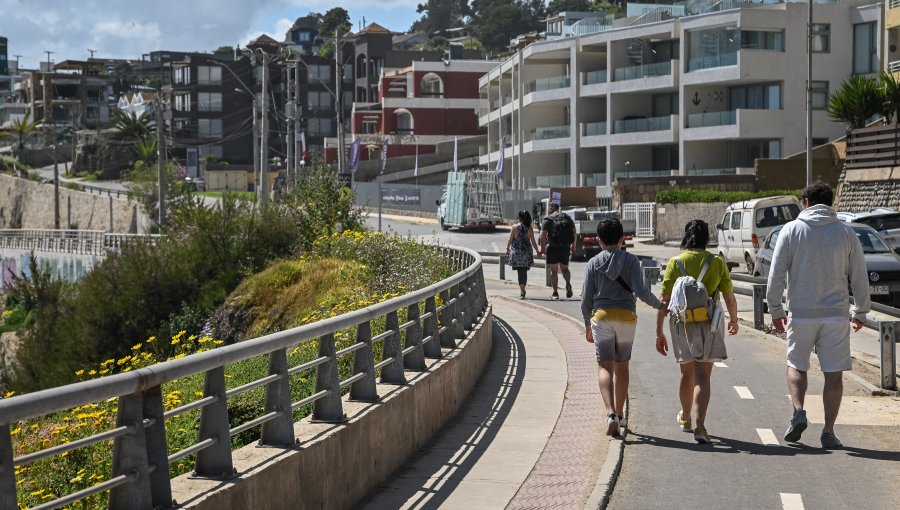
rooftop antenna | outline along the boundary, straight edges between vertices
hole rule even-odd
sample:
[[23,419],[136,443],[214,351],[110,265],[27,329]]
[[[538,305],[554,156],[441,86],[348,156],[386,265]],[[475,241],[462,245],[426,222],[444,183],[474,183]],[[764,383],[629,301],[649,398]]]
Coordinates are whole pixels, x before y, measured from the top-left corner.
[[93,59],[96,52],[98,52],[98,50],[91,49],[87,49],[87,50],[90,54],[90,59]]

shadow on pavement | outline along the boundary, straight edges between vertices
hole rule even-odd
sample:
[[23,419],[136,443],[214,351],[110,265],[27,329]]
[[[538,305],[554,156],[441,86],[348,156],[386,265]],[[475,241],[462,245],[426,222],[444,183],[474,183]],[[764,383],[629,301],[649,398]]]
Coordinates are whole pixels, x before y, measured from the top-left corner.
[[[518,334],[503,320],[494,316],[494,322],[491,357],[486,368],[465,405],[456,418],[436,434],[432,444],[422,449],[419,454],[396,472],[390,480],[370,495],[363,506],[373,508],[385,505],[415,509],[438,509],[458,486],[460,482],[478,461],[487,447],[494,440],[510,411],[524,379],[526,365],[524,344]],[[421,483],[404,483],[397,478],[421,479]]]
[[[787,446],[766,445],[742,441],[737,439],[713,436],[713,444],[702,445],[694,442],[692,436],[686,433],[684,441],[680,441],[641,434],[629,431],[629,435],[635,438],[625,440],[626,445],[647,445],[703,452],[724,453],[744,453],[752,455],[771,456],[822,455],[826,455],[837,452],[801,444],[795,444]],[[869,450],[859,450],[868,454],[882,454]],[[881,458],[865,455],[859,455],[869,458]],[[850,447],[843,449],[851,451]]]

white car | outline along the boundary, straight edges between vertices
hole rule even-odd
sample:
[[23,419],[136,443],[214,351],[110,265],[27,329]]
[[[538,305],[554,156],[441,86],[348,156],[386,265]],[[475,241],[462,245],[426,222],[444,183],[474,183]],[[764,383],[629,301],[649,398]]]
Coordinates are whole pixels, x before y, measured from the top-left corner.
[[742,263],[746,264],[749,275],[758,275],[756,259],[760,244],[773,229],[795,219],[800,211],[800,203],[795,196],[776,196],[737,202],[730,205],[725,211],[722,222],[716,226],[718,233],[718,254],[725,259],[731,269]]
[[857,223],[867,225],[878,231],[884,239],[893,249],[900,248],[900,214],[892,209],[888,208],[878,208],[866,213],[851,213],[841,212],[837,213],[839,218],[843,221]]

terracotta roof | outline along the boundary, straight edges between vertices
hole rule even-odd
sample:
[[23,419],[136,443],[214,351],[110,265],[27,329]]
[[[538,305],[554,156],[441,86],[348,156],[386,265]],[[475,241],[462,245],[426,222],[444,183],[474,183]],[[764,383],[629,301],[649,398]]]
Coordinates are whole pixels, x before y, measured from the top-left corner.
[[372,22],[357,34],[380,33],[391,33],[390,31],[374,22]]
[[273,45],[278,46],[282,43],[280,43],[271,37],[266,34],[262,34],[249,42],[246,46],[250,46]]

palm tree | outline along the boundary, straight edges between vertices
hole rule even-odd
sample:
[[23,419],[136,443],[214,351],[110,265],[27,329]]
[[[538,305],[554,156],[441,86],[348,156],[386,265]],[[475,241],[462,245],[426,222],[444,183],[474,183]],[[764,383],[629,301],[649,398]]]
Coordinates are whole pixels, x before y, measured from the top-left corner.
[[834,120],[847,123],[851,129],[864,127],[867,121],[874,116],[883,112],[885,103],[883,91],[875,81],[862,75],[852,75],[848,80],[842,83],[841,87],[830,96],[827,107],[827,115]]
[[150,166],[157,160],[157,141],[152,138],[146,138],[135,142],[133,148],[138,162],[142,164],[145,168]]
[[119,132],[119,137],[126,140],[139,140],[150,137],[155,131],[155,123],[151,122],[149,115],[141,115],[116,109],[112,114],[113,127]]
[[37,131],[37,122],[31,120],[31,112],[27,112],[22,119],[15,119],[13,123],[13,128],[12,133],[16,138],[17,151],[20,152],[24,150],[25,144]]
[[883,113],[885,117],[886,123],[890,124],[893,118],[900,123],[900,80],[897,80],[893,73],[882,71],[879,76],[879,80],[883,95],[884,102]]

